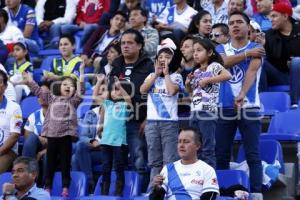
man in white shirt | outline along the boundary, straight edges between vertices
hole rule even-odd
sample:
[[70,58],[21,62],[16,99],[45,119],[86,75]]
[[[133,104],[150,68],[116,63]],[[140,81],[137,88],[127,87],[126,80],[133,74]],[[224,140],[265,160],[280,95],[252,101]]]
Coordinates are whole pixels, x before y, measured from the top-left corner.
[[5,97],[4,93],[7,87],[8,77],[4,71],[0,70],[0,127],[0,174],[6,171],[11,165],[14,160],[17,156],[17,141],[21,132],[22,120],[22,115],[20,107],[18,104],[10,100]]
[[165,198],[169,200],[183,199],[200,200],[215,200],[219,192],[219,188],[215,170],[210,166],[204,162],[200,160],[198,160],[197,153],[201,145],[200,138],[200,134],[194,129],[191,128],[181,129],[178,139],[178,143],[177,147],[178,153],[181,159],[173,163],[170,163],[165,166],[164,167],[159,175],[155,176],[153,183],[154,188],[152,193],[150,195],[150,199],[157,200]]

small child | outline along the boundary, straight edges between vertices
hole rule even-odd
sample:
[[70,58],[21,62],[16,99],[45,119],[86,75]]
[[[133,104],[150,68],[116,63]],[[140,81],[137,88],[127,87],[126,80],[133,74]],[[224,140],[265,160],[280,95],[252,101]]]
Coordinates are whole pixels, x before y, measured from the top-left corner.
[[193,45],[194,54],[193,54],[195,66],[191,74],[189,74],[186,80],[186,88],[189,93],[192,93],[191,116],[190,125],[194,128],[200,130],[202,138],[202,144],[201,160],[215,168],[216,167],[215,146],[215,131],[217,123],[217,111],[220,82],[231,79],[231,74],[222,66],[223,62],[222,58],[216,51],[211,41],[206,39],[195,38]]
[[24,92],[27,97],[29,95],[30,91],[30,90],[22,81],[22,73],[25,72],[33,72],[33,66],[30,62],[29,54],[28,51],[26,43],[22,41],[18,41],[20,42],[15,43],[13,47],[13,55],[15,59],[15,62],[13,66],[13,69],[9,71],[10,78],[10,82],[15,86],[16,96],[16,103],[20,103],[21,100]]
[[57,164],[57,159],[60,158],[60,165],[62,173],[62,178],[63,190],[61,195],[64,197],[68,196],[68,188],[70,184],[70,174],[72,150],[72,139],[77,136],[77,118],[76,109],[82,101],[82,96],[84,93],[84,64],[80,64],[80,75],[79,79],[80,83],[80,92],[77,92],[77,88],[76,79],[69,77],[62,77],[60,82],[54,82],[52,86],[53,94],[52,94],[47,90],[43,90],[33,81],[32,76],[28,73],[23,73],[23,77],[24,81],[29,87],[33,93],[35,95],[43,99],[43,101],[49,105],[44,121],[42,136],[47,138],[47,166],[48,166],[45,184],[45,188],[50,192],[52,187],[53,179]]
[[[126,123],[129,111],[128,108],[131,104],[131,98],[123,88],[121,85],[119,80],[115,77],[110,77],[108,81],[108,87],[106,95],[106,100],[105,98],[102,104],[100,121],[101,127],[99,133],[103,127],[103,131],[101,135],[101,145],[103,169],[103,175],[101,189],[101,195],[108,195],[109,193],[110,182],[113,160],[117,177],[116,184],[116,189],[114,195],[118,196],[122,196],[124,185],[125,178],[124,175],[124,157],[123,159],[125,145],[127,145],[126,136]],[[98,90],[99,82],[103,82],[102,81],[99,75],[95,89]]]

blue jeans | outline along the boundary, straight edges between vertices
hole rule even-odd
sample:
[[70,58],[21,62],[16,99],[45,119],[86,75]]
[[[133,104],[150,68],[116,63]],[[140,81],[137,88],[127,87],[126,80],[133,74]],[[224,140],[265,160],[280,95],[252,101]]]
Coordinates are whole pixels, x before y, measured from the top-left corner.
[[265,59],[264,61],[261,73],[260,82],[260,91],[266,91],[269,85],[290,85],[290,90],[291,104],[298,104],[299,99],[300,95],[300,81],[299,77],[300,71],[300,57],[295,57],[291,59],[290,68],[290,72],[288,73],[282,72],[280,71],[275,67],[267,61]]
[[82,171],[86,174],[88,181],[89,185],[94,183],[93,178],[93,171],[92,166],[95,164],[100,164],[102,159],[102,154],[100,150],[101,149],[94,149],[86,143],[82,141],[78,141],[76,144],[76,150],[72,157],[72,170],[77,171]]
[[66,24],[61,26],[61,33],[64,34],[72,34],[72,35],[77,32],[81,30],[83,30],[83,33],[80,40],[80,46],[82,47],[91,35],[93,32],[99,26],[96,24],[86,24],[83,29],[77,25],[73,24]]
[[192,112],[192,114],[190,122],[190,126],[198,130],[201,136],[202,141],[201,144],[201,148],[198,153],[198,157],[203,161],[205,162],[214,168],[216,168],[215,143],[216,145],[215,137],[215,133],[217,122],[217,118],[216,114],[212,113],[204,112]]
[[177,121],[147,121],[145,128],[145,134],[147,143],[148,155],[148,164],[151,169],[150,182],[152,182],[154,176],[160,173],[162,166],[175,161],[179,159],[177,151],[173,148],[177,146],[178,135],[179,129]]
[[262,180],[262,167],[261,162],[259,141],[261,129],[260,116],[258,110],[254,109],[242,109],[240,117],[233,109],[221,109],[219,113],[219,117],[216,130],[216,149],[217,169],[229,169],[229,164],[232,153],[232,148],[235,135],[238,127],[241,134],[242,140],[245,148],[245,152],[247,163],[249,167],[250,175],[250,180],[251,192],[261,192]]
[[124,171],[125,168],[124,163],[124,159],[127,159],[122,156],[124,155],[123,152],[124,146],[115,146],[105,145],[101,145],[101,151],[103,152],[102,156],[103,170],[103,182],[110,182],[111,177],[111,173],[113,164],[114,162],[114,166],[116,173],[117,177],[117,181],[121,181],[124,183],[125,178]]

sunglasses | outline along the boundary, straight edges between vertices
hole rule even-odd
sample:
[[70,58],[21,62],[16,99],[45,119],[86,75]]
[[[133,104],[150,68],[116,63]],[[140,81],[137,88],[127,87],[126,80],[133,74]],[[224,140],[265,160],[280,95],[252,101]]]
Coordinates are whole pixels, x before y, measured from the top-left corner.
[[215,38],[217,38],[221,36],[222,35],[224,34],[221,33],[211,33],[209,36],[210,39]]

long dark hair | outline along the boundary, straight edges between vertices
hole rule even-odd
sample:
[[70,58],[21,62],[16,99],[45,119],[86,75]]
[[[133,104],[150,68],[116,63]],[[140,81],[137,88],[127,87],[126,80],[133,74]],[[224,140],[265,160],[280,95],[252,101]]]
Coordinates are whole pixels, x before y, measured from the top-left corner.
[[209,12],[205,10],[201,10],[201,11],[197,13],[197,14],[192,17],[192,20],[188,28],[188,34],[196,34],[200,33],[198,31],[198,27],[196,27],[200,25],[200,20],[206,15],[210,15],[210,13]]
[[201,45],[207,52],[212,51],[212,55],[210,56],[208,60],[208,64],[212,64],[210,63],[215,62],[222,64],[220,65],[224,65],[224,62],[221,56],[216,50],[214,45],[209,39],[203,38],[194,38],[194,42],[192,43],[196,44],[197,43]]

